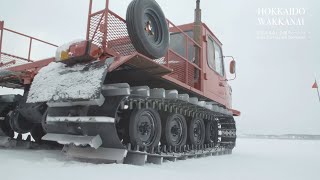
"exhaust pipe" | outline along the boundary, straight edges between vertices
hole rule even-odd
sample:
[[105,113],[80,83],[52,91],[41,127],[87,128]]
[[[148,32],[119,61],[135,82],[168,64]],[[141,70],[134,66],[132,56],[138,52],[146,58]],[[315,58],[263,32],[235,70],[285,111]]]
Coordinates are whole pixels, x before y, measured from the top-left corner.
[[[201,45],[202,24],[201,17],[200,0],[198,0],[196,1],[195,18],[194,22],[193,37],[194,41],[198,44]],[[195,49],[195,65],[196,63],[199,67],[200,65],[200,48],[196,45],[194,45]],[[196,70],[195,73],[195,81],[197,82],[199,79],[199,71]]]
[[201,21],[202,23],[201,18],[201,13],[200,4],[200,0],[197,0],[196,2],[195,17],[195,24],[199,25],[199,22],[201,26]]
[[[194,28],[193,33],[194,37],[193,38],[196,43],[200,45],[201,45],[201,34],[202,27],[201,29],[202,24],[201,17],[200,0],[197,0],[196,3],[195,15]],[[198,66],[199,65],[200,55],[200,49],[199,47],[195,45],[195,62]]]

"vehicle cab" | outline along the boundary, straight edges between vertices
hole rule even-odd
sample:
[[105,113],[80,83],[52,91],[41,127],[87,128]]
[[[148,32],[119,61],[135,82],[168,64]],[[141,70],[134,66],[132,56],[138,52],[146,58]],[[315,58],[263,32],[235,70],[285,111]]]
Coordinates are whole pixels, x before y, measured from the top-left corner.
[[[195,65],[196,69],[199,67],[200,75],[199,73],[199,78],[196,83],[192,85],[196,89],[201,90],[204,96],[213,99],[217,102],[224,105],[229,108],[231,108],[232,100],[231,96],[232,92],[231,88],[229,85],[228,86],[224,59],[224,55],[222,49],[222,44],[219,40],[208,27],[206,24],[202,23],[202,31],[200,49],[201,53],[200,54],[199,62],[196,62],[195,59],[196,45],[190,42],[185,43],[186,39],[188,39],[183,36],[188,35],[192,40],[193,36],[193,23],[188,24],[175,27],[171,28],[170,32],[170,49],[186,59],[191,63]],[[181,46],[181,44],[186,44],[185,46]],[[181,29],[184,33],[186,34],[181,33]],[[174,29],[179,29],[179,31]]]

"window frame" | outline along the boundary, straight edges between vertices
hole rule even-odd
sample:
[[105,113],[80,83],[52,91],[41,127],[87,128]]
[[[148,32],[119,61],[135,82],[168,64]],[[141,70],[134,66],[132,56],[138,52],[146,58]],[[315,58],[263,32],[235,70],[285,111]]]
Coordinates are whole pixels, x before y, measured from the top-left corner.
[[[195,57],[194,50],[190,51],[189,47],[194,47],[189,45],[191,44],[188,44],[187,50],[185,47],[186,46],[180,46],[182,47],[184,52],[182,53],[184,54],[180,54],[177,50],[170,47],[171,45],[171,36],[174,35],[180,35],[182,36],[184,41],[186,41],[186,38],[188,38],[192,39],[193,34],[193,30],[185,30],[187,31],[179,32],[181,31],[177,32],[174,32],[169,34],[170,37],[169,48],[175,53],[186,59],[186,60],[195,64],[193,60]],[[190,57],[190,55],[193,55],[193,57]],[[190,37],[190,32],[192,33]],[[185,37],[185,36],[186,33],[187,37]],[[181,43],[183,44],[186,42]],[[188,50],[188,55],[187,53]],[[185,34],[183,34],[184,32]]]
[[[224,61],[222,48],[220,44],[210,35],[208,35],[207,38],[207,64],[210,69],[217,74],[222,77],[225,77],[225,66]],[[211,43],[208,41],[211,41],[217,45],[220,49],[222,58],[221,57],[222,63],[222,73],[221,75],[218,71],[217,73],[216,66],[216,58],[214,58],[214,67],[213,69],[209,63],[209,47],[208,43]],[[215,54],[215,46],[213,50],[214,52],[214,56]]]

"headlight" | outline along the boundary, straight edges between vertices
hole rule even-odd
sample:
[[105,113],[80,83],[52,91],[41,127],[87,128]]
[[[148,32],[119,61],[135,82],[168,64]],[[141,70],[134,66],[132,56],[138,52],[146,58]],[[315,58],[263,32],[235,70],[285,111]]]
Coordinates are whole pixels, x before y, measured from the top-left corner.
[[70,50],[70,46],[74,45],[72,44],[77,44],[82,42],[85,40],[75,40],[73,41],[72,41],[61,46],[57,48],[56,52],[56,56],[55,60],[57,61],[61,61],[66,60],[70,58],[70,54],[72,56],[71,52],[69,55]]
[[94,60],[100,57],[101,53],[101,49],[97,46],[93,44],[89,41],[83,40],[76,40],[61,46],[57,49],[56,54],[56,62],[62,62],[68,64],[73,64],[77,62],[84,62]]

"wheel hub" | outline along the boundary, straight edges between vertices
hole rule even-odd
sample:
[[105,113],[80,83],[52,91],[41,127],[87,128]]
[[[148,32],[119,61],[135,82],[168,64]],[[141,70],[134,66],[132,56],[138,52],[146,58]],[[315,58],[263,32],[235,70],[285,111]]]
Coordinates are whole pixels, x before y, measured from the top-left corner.
[[183,134],[182,126],[182,122],[180,121],[183,121],[179,118],[177,118],[173,119],[170,123],[169,130],[170,128],[170,137],[173,142],[177,142],[178,145],[181,142]]
[[151,21],[150,20],[148,21],[147,22],[145,26],[145,31],[150,35],[154,35],[153,28]]
[[197,122],[195,122],[193,130],[194,130],[194,138],[195,142],[199,143],[199,141],[200,143],[203,137],[201,135],[201,124],[198,120]]
[[141,115],[139,121],[137,125],[137,130],[139,134],[139,137],[143,144],[147,145],[152,144],[154,139],[155,133],[155,125],[154,118],[152,114],[148,112],[145,112],[145,113]]
[[171,130],[171,134],[175,137],[181,134],[181,128],[176,125],[172,127]]
[[150,133],[151,129],[150,125],[146,122],[145,122],[141,123],[141,125],[139,126],[139,130],[140,134],[144,135],[148,135]]
[[152,10],[148,10],[145,12],[144,23],[144,28],[145,32],[148,37],[148,40],[153,43],[158,44],[161,42],[161,32],[159,21],[155,15],[155,14]]

